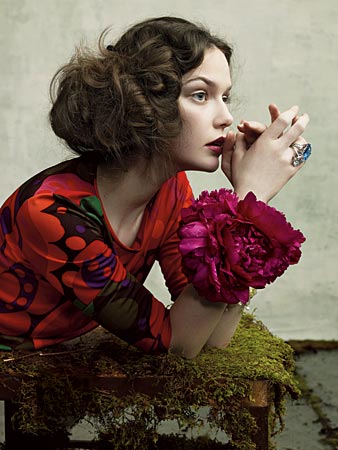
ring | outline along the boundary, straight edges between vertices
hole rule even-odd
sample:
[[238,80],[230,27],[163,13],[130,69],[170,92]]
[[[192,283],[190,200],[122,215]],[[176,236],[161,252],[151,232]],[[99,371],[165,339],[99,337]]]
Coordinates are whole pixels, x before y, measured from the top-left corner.
[[290,147],[295,151],[295,155],[292,159],[292,166],[296,167],[303,163],[309,158],[311,154],[312,148],[310,143],[302,144],[300,144],[295,142],[290,145]]

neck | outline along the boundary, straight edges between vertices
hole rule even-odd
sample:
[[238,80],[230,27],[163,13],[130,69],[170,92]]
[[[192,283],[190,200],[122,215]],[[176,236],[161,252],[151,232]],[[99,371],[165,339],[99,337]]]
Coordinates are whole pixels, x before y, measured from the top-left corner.
[[142,220],[143,214],[146,206],[163,184],[169,177],[154,175],[153,171],[147,168],[136,166],[126,172],[122,172],[111,168],[103,164],[99,164],[97,172],[97,184],[99,193],[105,212],[110,224],[120,241],[127,245],[131,246],[135,239]]
[[106,198],[118,197],[122,199],[121,203],[125,204],[127,209],[131,208],[140,207],[147,204],[159,189],[161,186],[170,176],[164,176],[159,177],[157,173],[155,176],[152,170],[150,169],[139,167],[133,167],[126,172],[122,172],[121,170],[112,168],[103,164],[99,164],[97,172],[97,176],[98,184],[101,188]]

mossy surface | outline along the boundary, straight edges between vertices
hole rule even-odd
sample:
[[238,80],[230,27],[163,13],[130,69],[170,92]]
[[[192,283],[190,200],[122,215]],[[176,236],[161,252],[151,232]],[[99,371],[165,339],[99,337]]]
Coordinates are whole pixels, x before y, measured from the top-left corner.
[[[98,438],[98,448],[120,449],[163,448],[163,438],[169,441],[175,437],[163,437],[158,434],[157,429],[160,422],[169,419],[176,419],[181,429],[187,430],[198,427],[201,422],[199,411],[200,406],[209,406],[208,424],[214,429],[224,431],[230,438],[232,449],[250,450],[255,448],[252,438],[256,425],[248,409],[243,407],[242,400],[250,395],[253,380],[268,380],[271,387],[272,399],[270,415],[270,437],[283,428],[284,407],[286,396],[298,397],[300,393],[294,377],[294,360],[292,347],[279,338],[272,335],[264,325],[249,314],[243,314],[241,322],[230,345],[225,349],[205,349],[195,360],[186,360],[174,354],[152,356],[147,355],[128,345],[101,329],[96,330],[77,340],[40,352],[28,354],[1,352],[0,370],[20,379],[24,377],[17,400],[18,408],[13,424],[21,432],[36,434],[52,434],[84,418],[94,425]],[[129,392],[122,396],[103,388],[94,387],[87,381],[95,375],[125,377],[129,380],[150,377],[164,383],[159,394],[153,394]],[[196,448],[203,439],[203,449],[226,448],[220,444],[206,438],[197,440],[189,447],[190,440],[177,436],[181,441],[179,448]],[[272,438],[269,447],[275,448]]]

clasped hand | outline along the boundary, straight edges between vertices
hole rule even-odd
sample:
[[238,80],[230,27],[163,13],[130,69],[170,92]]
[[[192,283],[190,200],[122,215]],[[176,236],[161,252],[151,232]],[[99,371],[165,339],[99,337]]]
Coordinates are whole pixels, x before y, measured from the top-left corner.
[[289,146],[296,141],[301,144],[306,142],[302,135],[309,122],[309,114],[298,115],[299,108],[295,106],[281,113],[276,105],[270,103],[269,108],[271,124],[267,126],[258,122],[248,121],[243,121],[238,126],[238,132],[229,131],[225,140],[223,148],[221,168],[233,186],[234,190],[241,200],[250,191],[254,192],[257,198],[268,203],[300,169],[304,165],[302,164],[295,168],[292,164],[292,159],[295,151]]

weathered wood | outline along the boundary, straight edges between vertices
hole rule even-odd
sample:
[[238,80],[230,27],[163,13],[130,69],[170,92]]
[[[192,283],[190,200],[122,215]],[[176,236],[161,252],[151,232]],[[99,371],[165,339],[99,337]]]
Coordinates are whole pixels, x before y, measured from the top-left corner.
[[[30,353],[22,352],[2,353],[2,361],[0,371],[0,400],[5,400],[5,421],[6,443],[13,443],[13,450],[26,447],[27,435],[21,435],[12,428],[11,418],[15,411],[15,400],[20,392],[24,381],[36,380],[41,396],[40,374],[53,376],[82,388],[86,391],[107,393],[112,393],[116,396],[130,398],[129,394],[140,393],[153,398],[157,408],[161,409],[161,398],[165,399],[167,386],[176,386],[175,382],[177,375],[179,393],[184,395],[185,385],[180,379],[185,369],[184,364],[177,372],[175,367],[166,371],[166,359],[154,357],[149,358],[127,346],[115,341],[112,335],[101,329],[97,329],[81,338],[41,352]],[[270,437],[269,430],[269,416],[272,412],[276,393],[276,383],[294,393],[292,377],[292,353],[288,345],[270,334],[266,328],[249,317],[238,330],[230,347],[212,360],[207,360],[210,365],[203,366],[203,381],[210,379],[210,383],[203,383],[208,403],[215,389],[221,393],[223,385],[225,392],[229,385],[249,386],[249,392],[245,398],[240,395],[242,408],[249,411],[255,419],[258,431],[249,438],[256,444],[257,450],[268,450]],[[56,448],[46,444],[46,437],[35,437],[33,448],[42,450]],[[71,441],[66,448],[95,448],[95,442]],[[189,388],[193,393],[195,382],[197,392],[201,379],[192,372],[194,378],[189,378]],[[219,373],[215,370],[217,363],[221,364]],[[279,382],[278,373],[283,375],[283,381]],[[56,437],[52,436],[51,443],[55,443]]]
[[[74,375],[72,376],[90,388],[97,388],[101,390],[112,391],[118,396],[122,397],[131,392],[143,393],[151,397],[161,394],[170,377],[147,376],[131,378],[124,374],[116,375],[105,375],[99,374],[95,376],[91,375],[85,376],[82,374],[78,376]],[[243,400],[243,406],[248,407],[265,407],[270,405],[271,401],[271,392],[268,380],[250,380],[252,388],[250,396]],[[11,375],[4,373],[0,373],[0,400],[15,400],[21,384],[26,378],[25,376]],[[226,383],[225,379],[219,378],[219,384]]]
[[[167,377],[156,377],[152,376],[138,377],[131,380],[125,375],[116,375],[112,376],[102,375],[84,377],[81,373],[81,381],[85,383],[88,387],[94,387],[104,391],[113,392],[118,396],[122,397],[131,392],[147,394],[151,397],[160,395],[168,379]],[[243,399],[243,408],[247,408],[253,416],[259,430],[252,436],[252,440],[256,445],[256,450],[268,450],[269,446],[269,433],[268,426],[271,397],[270,383],[266,380],[251,380],[252,389],[250,395]],[[12,402],[15,399],[20,387],[20,383],[26,378],[24,377],[12,376],[5,373],[0,373],[0,400],[5,400],[5,438],[6,442],[9,447],[13,446],[13,450],[21,443],[18,433],[12,428],[11,418],[15,411],[15,407]],[[88,449],[95,448],[95,444],[87,441],[70,441],[67,448],[79,448]],[[22,438],[27,441],[27,436]],[[43,442],[45,445],[45,437]]]

